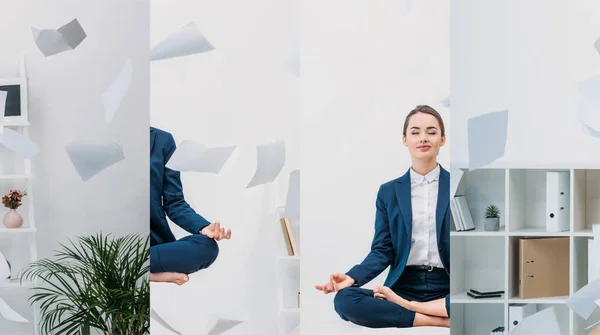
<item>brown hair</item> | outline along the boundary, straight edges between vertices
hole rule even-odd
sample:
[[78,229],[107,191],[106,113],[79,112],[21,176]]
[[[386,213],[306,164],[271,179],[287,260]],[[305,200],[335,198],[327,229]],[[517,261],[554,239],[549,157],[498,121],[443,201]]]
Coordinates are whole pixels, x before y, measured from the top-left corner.
[[410,118],[414,115],[418,113],[423,113],[428,114],[434,116],[437,120],[440,126],[441,134],[442,137],[445,136],[445,128],[443,120],[440,114],[436,110],[429,106],[425,105],[419,105],[414,109],[406,116],[404,125],[403,130],[403,136],[406,136],[406,134]]

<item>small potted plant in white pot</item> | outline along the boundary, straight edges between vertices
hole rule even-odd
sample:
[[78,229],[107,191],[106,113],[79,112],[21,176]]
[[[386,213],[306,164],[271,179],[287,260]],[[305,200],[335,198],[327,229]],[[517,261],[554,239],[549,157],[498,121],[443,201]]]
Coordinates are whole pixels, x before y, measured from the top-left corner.
[[2,197],[2,202],[6,208],[10,208],[3,218],[3,225],[7,228],[18,228],[22,227],[23,223],[23,219],[21,215],[16,211],[22,204],[22,200],[23,196],[27,195],[27,192],[14,189],[11,189],[7,194]]
[[489,205],[486,209],[485,213],[484,222],[484,227],[485,231],[498,231],[499,229],[499,221],[500,217],[499,214],[500,212],[498,208],[494,205]]

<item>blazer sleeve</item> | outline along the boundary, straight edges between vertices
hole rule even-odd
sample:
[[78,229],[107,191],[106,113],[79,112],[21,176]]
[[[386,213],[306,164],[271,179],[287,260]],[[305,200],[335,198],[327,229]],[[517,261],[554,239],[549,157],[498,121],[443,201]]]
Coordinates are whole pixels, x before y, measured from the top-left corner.
[[384,201],[382,199],[382,187],[379,188],[376,203],[376,208],[375,233],[370,252],[361,264],[356,265],[349,271],[345,274],[355,279],[355,286],[361,286],[369,282],[383,272],[393,261],[393,246],[390,234],[387,212]]
[[[203,228],[211,223],[195,212],[185,200],[179,171],[172,170],[165,166],[164,168],[163,191],[163,209],[171,221],[183,229],[192,234],[198,234],[202,228]],[[176,147],[175,141],[172,135],[168,133],[169,137],[165,146],[165,163],[169,160],[175,151]]]

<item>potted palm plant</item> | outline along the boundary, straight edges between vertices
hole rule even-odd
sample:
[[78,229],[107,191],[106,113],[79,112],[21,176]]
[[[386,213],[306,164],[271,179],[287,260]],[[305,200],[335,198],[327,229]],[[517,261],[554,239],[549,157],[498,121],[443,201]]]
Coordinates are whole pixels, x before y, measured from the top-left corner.
[[484,222],[484,229],[487,231],[498,231],[499,229],[499,218],[500,218],[499,214],[500,212],[498,208],[494,205],[489,205],[486,209],[485,213]]
[[41,315],[39,328],[46,334],[79,334],[88,335],[92,332],[108,335],[138,335],[149,334],[150,290],[148,278],[149,268],[149,237],[144,239],[137,235],[128,235],[124,237],[110,238],[100,233],[94,236],[78,237],[76,244],[70,240],[70,246],[61,245],[61,249],[56,252],[54,260],[44,259],[31,263],[21,271],[21,280],[29,280],[40,286],[34,287],[35,292],[29,299],[31,304],[39,303]]

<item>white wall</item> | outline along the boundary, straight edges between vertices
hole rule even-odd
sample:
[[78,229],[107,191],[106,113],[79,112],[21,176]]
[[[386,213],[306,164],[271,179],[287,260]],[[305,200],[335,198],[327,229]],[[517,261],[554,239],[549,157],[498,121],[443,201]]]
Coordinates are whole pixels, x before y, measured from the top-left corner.
[[[208,325],[210,314],[244,314],[250,319],[227,334],[275,334],[277,313],[275,282],[275,258],[283,253],[279,223],[275,214],[276,206],[284,204],[289,172],[299,167],[299,105],[298,78],[285,71],[285,55],[298,27],[296,3],[292,1],[263,0],[259,1],[179,1],[175,4],[170,1],[151,1],[151,46],[193,20],[216,49],[206,53],[151,63],[151,125],[172,133],[176,141],[191,140],[210,146],[235,144],[239,146],[219,175],[185,172],[182,176],[185,197],[194,209],[210,221],[219,220],[223,226],[232,229],[232,240],[220,242],[220,256],[212,267],[191,276],[190,282],[181,287],[160,284],[152,286],[152,305],[173,327],[184,333],[194,334]],[[245,189],[256,169],[256,145],[283,138],[287,145],[287,161],[275,184]],[[170,334],[163,328],[152,322],[152,334]],[[178,237],[187,235],[177,227],[171,226]]]
[[[404,1],[350,2],[326,2],[306,1],[303,6],[302,75],[303,106],[302,113],[302,166],[303,174],[301,196],[303,225],[301,234],[303,251],[301,271],[302,309],[301,321],[303,334],[345,334],[368,331],[342,321],[334,310],[332,294],[326,296],[314,289],[313,285],[325,283],[331,273],[348,271],[353,265],[362,261],[369,251],[374,231],[376,193],[381,184],[404,174],[410,166],[410,156],[401,141],[403,121],[407,113],[418,104],[429,104],[441,113],[449,129],[450,122],[448,110],[439,103],[449,94],[449,1],[414,1],[410,13]],[[443,166],[448,167],[449,145],[452,141],[453,132],[448,131],[448,144],[440,152],[439,160]],[[383,284],[383,275],[374,281]],[[375,286],[373,282],[364,287]]]
[[591,152],[596,152],[600,140],[585,133],[577,116],[578,94],[575,86],[577,82],[600,73],[600,57],[593,45],[600,34],[600,3],[592,0],[560,1],[492,1],[459,0],[452,1],[451,12],[452,128],[455,135],[452,147],[452,162],[468,163],[467,119],[475,116],[504,109],[509,109],[508,132],[505,156],[496,163],[531,165],[543,165],[558,164],[566,166],[592,164],[598,167],[597,160]]
[[[148,4],[140,1],[125,1],[113,0],[97,2],[61,1],[17,1],[1,0],[2,17],[0,27],[0,79],[17,75],[16,56],[22,52],[26,58],[29,86],[30,135],[41,151],[33,161],[35,208],[39,257],[48,257],[68,238],[100,232],[120,235],[127,233],[148,234],[148,135],[149,111],[148,61],[149,57]],[[126,159],[111,167],[84,183],[77,174],[64,148],[65,144],[78,139],[113,140],[122,144]],[[76,49],[45,58],[34,44],[30,27],[57,28],[77,17],[88,36]],[[112,123],[105,125],[101,95],[120,71],[128,57],[132,58],[133,74],[131,85]],[[27,291],[9,291],[0,289],[0,295],[10,301],[18,312],[28,315]],[[0,328],[3,332],[31,334],[31,325],[22,325],[0,320]],[[24,239],[12,244],[18,250],[27,251]],[[17,253],[16,257],[24,259],[29,255]],[[6,184],[2,184],[1,192],[9,191],[4,189]]]

